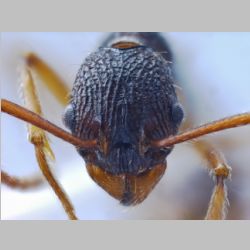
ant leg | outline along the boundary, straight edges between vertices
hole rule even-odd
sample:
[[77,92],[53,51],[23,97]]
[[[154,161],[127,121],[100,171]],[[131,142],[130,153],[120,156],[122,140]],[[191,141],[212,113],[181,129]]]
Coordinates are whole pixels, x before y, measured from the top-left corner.
[[11,176],[4,171],[1,171],[1,182],[8,186],[12,188],[16,188],[23,189],[23,190],[39,186],[43,183],[43,179],[40,177],[39,176],[27,178],[20,178],[12,176]]
[[68,103],[68,95],[70,91],[66,84],[63,81],[51,67],[35,54],[31,52],[30,52],[25,55],[25,62],[28,67],[34,72],[38,75],[41,80],[52,94],[55,96],[59,103],[61,103],[65,107]]
[[[26,66],[33,70],[41,79],[45,85],[52,93],[62,105],[66,106],[68,100],[68,96],[69,90],[66,85],[54,71],[40,58],[35,54],[30,52],[25,55],[24,59]],[[11,176],[4,172],[1,172],[1,182],[13,188],[29,189],[27,188],[41,185],[43,183],[43,179],[40,177],[25,178],[20,178]],[[33,103],[29,105],[25,105],[31,107],[29,108],[36,107],[35,113],[40,114],[42,109],[36,104]],[[33,85],[29,91],[34,91],[33,95],[35,97],[29,100],[35,100],[35,103],[39,103],[38,102],[35,91]],[[47,147],[51,154],[52,152],[49,147]],[[48,142],[46,139],[46,143],[48,146]]]
[[[43,130],[33,125],[28,124],[28,133],[30,142],[34,145],[36,157],[40,168],[44,176],[50,185],[61,202],[69,218],[74,220],[77,219],[74,212],[74,209],[65,193],[56,180],[53,175],[50,169],[50,165],[49,160],[54,160],[54,156],[53,152],[50,147],[47,136]],[[22,85],[24,99],[26,107],[39,115],[43,114],[41,108],[36,92],[36,90],[31,73],[29,69],[25,68],[22,75],[23,84]]]
[[217,150],[212,144],[207,141],[203,140],[197,140],[192,143],[195,148],[207,162],[208,169],[210,169],[215,178],[215,186],[212,194],[207,212],[205,219],[210,220],[214,220],[225,219],[227,210],[227,207],[229,204],[227,196],[227,188],[225,182],[226,178],[230,178],[231,170],[226,161],[222,153]]
[[[228,204],[227,193],[226,189],[225,180],[230,176],[231,168],[227,164],[223,156],[212,144],[207,141],[203,140],[193,141],[193,144],[199,153],[207,160],[208,164],[210,170],[212,170],[216,179],[216,183],[210,202],[207,214],[205,218],[208,219],[224,219],[226,214],[226,208]],[[229,117],[209,123],[203,125],[195,128],[194,129],[190,129],[185,132],[156,141],[152,141],[151,144],[154,147],[159,148],[168,147],[185,141],[189,141],[197,138],[201,136],[216,132],[222,130],[248,125],[250,124],[250,112],[246,112]],[[184,123],[181,128],[192,127],[192,115],[191,114],[187,120]]]
[[[46,135],[44,131],[32,125],[28,124],[29,135],[29,139],[32,144],[34,144],[36,157],[40,168],[43,174],[50,185],[61,202],[67,214],[70,219],[77,219],[74,213],[74,209],[66,195],[54,177],[50,169],[50,165],[48,161],[49,159],[54,160],[54,155],[51,149]],[[37,96],[35,86],[31,74],[31,73],[28,69],[24,72],[23,79],[23,88],[24,94],[25,106],[34,112],[40,115],[42,114],[41,107]]]
[[[191,141],[191,143],[197,151],[207,162],[207,167],[211,172],[215,179],[215,186],[211,196],[206,216],[205,217],[206,220],[220,220],[226,218],[227,208],[229,204],[227,194],[227,189],[225,181],[229,176],[230,178],[231,169],[228,165],[222,153],[217,149],[209,142],[207,140],[203,140],[199,139],[200,140],[195,140]],[[189,116],[185,121],[182,127],[186,129],[192,127],[192,120]]]

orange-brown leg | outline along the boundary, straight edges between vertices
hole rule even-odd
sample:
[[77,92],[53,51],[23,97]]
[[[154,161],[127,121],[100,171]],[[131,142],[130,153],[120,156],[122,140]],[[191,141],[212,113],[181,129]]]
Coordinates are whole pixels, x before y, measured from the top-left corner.
[[51,69],[51,67],[39,57],[35,54],[30,52],[26,54],[25,58],[25,62],[28,67],[32,70],[32,72],[36,73],[41,80],[42,83],[44,84],[57,100],[60,103],[65,107],[68,103],[69,93],[69,89],[62,79],[61,79],[55,71]]
[[[192,142],[192,144],[202,157],[207,161],[207,165],[209,169],[212,173],[215,178],[215,185],[210,201],[207,213],[205,219],[225,219],[228,204],[227,191],[225,180],[230,177],[231,169],[226,162],[222,153],[211,143],[206,140],[196,139],[196,138],[207,134],[226,129],[250,124],[250,112],[237,115],[220,120],[192,129],[187,129],[193,127],[193,119],[190,111],[188,117],[182,125],[181,129],[187,131],[174,136],[173,136],[157,141],[152,142],[152,146],[160,148],[161,147],[167,147],[175,144],[194,139]],[[185,99],[179,90],[178,92],[182,100],[185,104]],[[186,106],[189,107],[188,103],[186,101]]]
[[207,167],[211,172],[215,179],[215,186],[212,194],[207,212],[205,219],[212,220],[218,220],[226,218],[227,209],[229,202],[228,203],[227,191],[226,182],[225,184],[226,179],[230,177],[231,173],[231,169],[228,165],[222,153],[217,149],[209,142],[204,140],[199,140],[192,143],[195,148],[200,154],[207,162]]
[[[230,178],[231,169],[228,165],[223,155],[216,147],[212,145],[212,143],[204,139],[199,139],[197,140],[193,140],[192,144],[197,151],[207,163],[207,166],[213,176],[214,176],[215,186],[212,193],[208,207],[207,213],[204,219],[211,220],[218,220],[225,219],[227,212],[227,208],[229,204],[227,194],[227,189],[225,181],[229,176]],[[189,109],[189,116],[185,120],[183,124],[181,129],[184,131],[188,131],[188,128],[193,128],[193,119]],[[183,96],[181,101],[185,102],[185,98]],[[180,92],[178,96],[182,96]]]
[[[56,180],[53,175],[50,169],[51,167],[49,161],[54,160],[54,156],[53,152],[50,147],[47,136],[43,130],[28,123],[28,133],[30,142],[34,145],[36,157],[40,168],[44,176],[50,185],[61,202],[69,218],[74,220],[77,219],[74,212],[74,209],[65,193]],[[22,86],[23,94],[25,105],[28,109],[40,115],[42,114],[41,107],[36,93],[36,89],[33,80],[30,69],[29,67],[25,65],[22,76]],[[12,187],[31,187],[41,182],[40,181],[34,180],[23,180],[10,176],[6,173],[2,171],[2,182]],[[50,75],[54,74],[52,70],[48,66],[45,70],[49,70]],[[43,74],[42,70],[38,73]],[[63,96],[66,93],[61,92]],[[39,58],[36,59],[39,60]]]
[[[228,165],[223,155],[216,147],[212,145],[212,143],[204,139],[192,140],[192,144],[197,151],[207,163],[207,166],[213,176],[214,176],[215,186],[211,196],[207,212],[205,219],[210,220],[217,220],[226,218],[227,208],[229,204],[227,194],[227,189],[225,181],[229,176],[230,178],[231,169]],[[181,130],[186,131],[193,127],[193,119],[191,111],[191,107],[189,106],[187,101],[181,92],[182,91],[178,91],[178,95],[188,110],[187,111],[189,114],[182,126]]]
[[26,178],[22,178],[11,176],[9,174],[2,170],[1,173],[1,183],[3,183],[8,186],[12,188],[17,188],[25,190],[26,189],[33,188],[39,186],[43,183],[44,183],[43,178],[39,176],[30,177]]
[[[193,129],[189,129],[193,127],[193,119],[192,114],[189,109],[189,113],[185,121],[182,125],[181,129],[187,130],[175,136],[171,136],[157,141],[152,141],[151,145],[158,148],[167,147],[183,142],[193,140],[192,143],[195,148],[208,163],[208,167],[211,171],[215,177],[216,184],[211,197],[207,214],[205,218],[208,219],[224,219],[226,216],[226,208],[228,204],[227,191],[225,180],[230,176],[231,168],[227,164],[221,152],[214,146],[209,142],[205,140],[195,139],[201,136],[216,132],[222,130],[250,124],[250,112],[244,113],[229,117],[209,123]],[[189,106],[181,92],[177,89],[183,103],[186,103],[185,107],[189,108]]]

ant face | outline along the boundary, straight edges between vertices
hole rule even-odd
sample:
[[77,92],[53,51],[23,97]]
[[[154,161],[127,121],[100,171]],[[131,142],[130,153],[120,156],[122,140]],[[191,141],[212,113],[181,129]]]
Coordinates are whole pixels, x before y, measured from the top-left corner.
[[[132,48],[120,49],[116,48],[100,49],[86,58],[78,73],[74,84],[70,103],[65,113],[64,119],[65,123],[71,130],[73,134],[83,139],[95,139],[99,142],[96,150],[77,149],[87,163],[87,169],[94,180],[106,190],[125,204],[135,203],[143,200],[148,193],[139,198],[135,191],[131,191],[131,183],[140,179],[142,186],[154,186],[165,171],[166,157],[173,148],[151,148],[150,141],[165,138],[176,133],[183,117],[183,112],[181,107],[178,103],[173,85],[173,80],[170,65],[160,56],[145,46],[137,46]],[[103,184],[103,179],[110,176],[119,178],[121,193],[117,195]],[[149,180],[141,175],[145,176],[154,175]],[[96,171],[90,169],[95,167]],[[141,181],[142,177],[146,180]]]

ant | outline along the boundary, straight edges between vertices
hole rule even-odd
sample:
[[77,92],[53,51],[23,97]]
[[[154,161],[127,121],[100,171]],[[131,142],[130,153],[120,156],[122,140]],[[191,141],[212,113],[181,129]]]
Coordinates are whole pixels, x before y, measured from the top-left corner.
[[[43,174],[57,195],[70,219],[77,219],[71,203],[51,172],[48,158],[54,159],[45,131],[49,132],[62,139],[74,145],[86,163],[87,170],[92,179],[108,193],[126,206],[135,205],[144,201],[164,174],[167,165],[166,160],[176,144],[224,129],[250,124],[250,113],[240,114],[207,124],[180,134],[176,135],[183,120],[183,109],[177,97],[172,66],[173,58],[167,42],[157,33],[112,33],[103,43],[100,49],[88,56],[78,72],[70,97],[68,98],[69,91],[65,85],[50,67],[35,54],[29,52],[25,57],[25,63],[22,76],[22,87],[26,109],[5,99],[1,100],[2,111],[25,121],[29,123],[28,128],[30,141],[34,144],[37,160]],[[205,140],[196,140],[192,143],[197,150],[206,160],[216,179],[215,186],[208,208],[206,219],[224,219],[226,215],[227,197],[225,180],[230,176],[230,169],[221,152],[213,145]],[[64,123],[71,130],[71,134],[59,128],[41,117],[42,113],[33,79],[34,71],[41,78],[60,103],[67,106],[64,117]],[[27,188],[40,185],[42,179],[24,180],[9,175],[2,170],[1,174],[2,182],[12,187]],[[191,119],[186,119],[184,127],[188,127],[192,124]]]

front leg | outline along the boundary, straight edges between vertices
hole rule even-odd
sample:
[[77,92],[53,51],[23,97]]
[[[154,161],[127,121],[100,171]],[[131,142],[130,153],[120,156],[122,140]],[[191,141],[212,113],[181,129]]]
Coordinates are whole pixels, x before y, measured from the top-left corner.
[[1,171],[1,182],[8,186],[12,188],[16,188],[24,190],[32,188],[39,186],[44,183],[43,179],[39,176],[34,176],[25,178],[21,178],[13,176],[11,176],[6,172],[2,170]]
[[[231,177],[231,167],[229,167],[222,153],[210,142],[204,139],[196,139],[190,143],[206,162],[207,163],[207,167],[210,171],[211,175],[214,177],[215,185],[214,189],[212,193],[205,218],[207,220],[221,220],[226,218],[226,216],[229,204],[226,183],[225,184],[226,179]],[[182,130],[188,130],[187,128],[193,127],[192,116],[190,115],[185,121],[182,126]]]
[[[74,212],[74,209],[65,193],[56,180],[53,175],[50,169],[51,167],[49,161],[54,160],[54,156],[53,152],[50,147],[47,136],[43,130],[35,126],[28,124],[28,129],[29,141],[34,145],[35,151],[36,156],[38,164],[44,176],[50,185],[61,202],[69,218],[74,220],[77,219]],[[22,86],[24,102],[26,107],[37,114],[42,116],[42,110],[38,98],[30,69],[28,66],[25,66],[23,71],[22,78]],[[22,186],[30,187],[40,183],[40,181],[33,180],[29,181],[16,178],[10,176],[6,173],[4,171],[1,175],[2,179],[2,182],[12,187],[24,187]],[[45,70],[49,70],[50,76],[54,74],[54,73],[48,66]],[[65,92],[60,92],[63,97]],[[39,70],[40,74],[43,74],[43,71]],[[51,81],[50,84],[54,84]]]
[[205,219],[212,220],[226,219],[227,208],[229,204],[228,200],[227,189],[225,182],[227,178],[230,178],[231,174],[231,169],[228,165],[222,153],[217,149],[213,145],[207,141],[203,140],[198,140],[191,143],[200,154],[207,162],[207,167],[211,172],[215,179],[215,186],[212,194],[207,212]]

